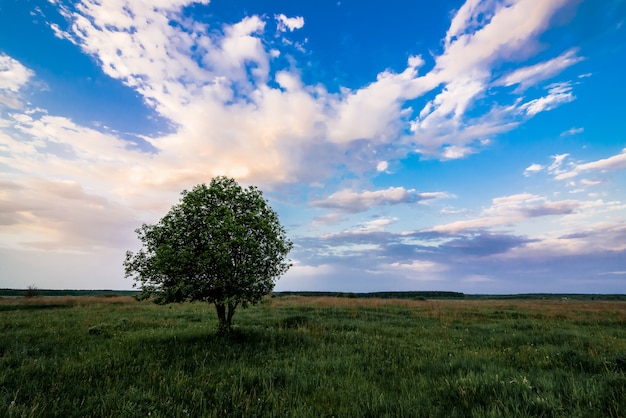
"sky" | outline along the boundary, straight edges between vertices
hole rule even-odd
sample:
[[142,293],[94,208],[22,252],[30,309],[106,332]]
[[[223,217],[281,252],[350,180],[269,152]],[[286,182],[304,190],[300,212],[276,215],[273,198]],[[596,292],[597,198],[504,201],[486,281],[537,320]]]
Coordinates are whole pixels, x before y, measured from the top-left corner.
[[289,256],[294,266],[276,284],[277,291],[454,291],[475,294],[548,293],[626,293],[626,0],[389,0],[382,2],[363,0],[170,0],[134,1],[0,0],[0,288],[83,289],[132,289],[133,281],[124,277],[124,254],[141,248],[134,229],[159,220],[180,198],[180,193],[221,174],[235,178],[242,186],[259,186],[295,245]]

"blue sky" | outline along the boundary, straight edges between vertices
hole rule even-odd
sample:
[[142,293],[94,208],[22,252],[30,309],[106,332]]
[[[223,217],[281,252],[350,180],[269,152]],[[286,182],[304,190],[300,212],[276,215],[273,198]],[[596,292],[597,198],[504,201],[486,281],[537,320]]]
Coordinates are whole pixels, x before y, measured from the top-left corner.
[[471,293],[626,293],[626,85],[622,69],[626,67],[626,0],[386,1],[200,1],[175,0],[39,1],[3,0],[0,4],[0,288],[131,288],[121,268],[125,251],[138,249],[134,228],[159,220],[178,200],[180,192],[221,174],[235,177],[241,184],[260,186],[296,245],[291,255],[294,267],[277,282],[276,290],[378,291],[405,290],[447,290]]

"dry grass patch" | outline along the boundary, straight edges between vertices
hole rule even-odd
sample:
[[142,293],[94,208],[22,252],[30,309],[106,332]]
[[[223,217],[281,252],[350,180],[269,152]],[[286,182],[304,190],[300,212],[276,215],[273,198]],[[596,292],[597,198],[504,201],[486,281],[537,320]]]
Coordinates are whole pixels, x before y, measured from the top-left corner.
[[11,296],[9,297],[0,297],[0,306],[6,306],[13,305],[17,306],[34,307],[39,306],[43,307],[50,306],[82,306],[96,304],[123,304],[136,302],[133,297],[129,296],[113,295],[105,296],[41,296],[28,298]]
[[465,318],[469,316],[497,316],[512,317],[523,315],[534,318],[580,320],[600,320],[609,318],[613,320],[626,322],[626,302],[620,301],[590,301],[568,300],[451,300],[447,299],[429,300],[424,300],[361,298],[289,296],[272,299],[272,305],[279,307],[285,307],[306,306],[324,308],[328,307],[345,308],[378,308],[393,307],[414,308],[419,315],[434,318]]

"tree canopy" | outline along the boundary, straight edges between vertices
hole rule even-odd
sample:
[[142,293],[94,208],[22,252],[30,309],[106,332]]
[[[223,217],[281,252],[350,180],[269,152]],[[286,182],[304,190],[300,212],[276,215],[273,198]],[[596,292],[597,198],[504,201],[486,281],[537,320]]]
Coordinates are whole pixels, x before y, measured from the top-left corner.
[[180,201],[155,225],[144,224],[135,231],[143,245],[137,253],[127,252],[124,264],[126,276],[133,278],[145,297],[154,296],[157,303],[165,303],[189,301],[203,301],[215,304],[219,321],[219,331],[228,331],[231,326],[231,320],[237,307],[256,303],[273,290],[276,280],[292,266],[286,257],[293,245],[279,221],[277,213],[270,207],[259,189],[253,186],[244,189],[234,179],[226,177],[215,177],[210,184],[199,184],[190,191],[184,190]]

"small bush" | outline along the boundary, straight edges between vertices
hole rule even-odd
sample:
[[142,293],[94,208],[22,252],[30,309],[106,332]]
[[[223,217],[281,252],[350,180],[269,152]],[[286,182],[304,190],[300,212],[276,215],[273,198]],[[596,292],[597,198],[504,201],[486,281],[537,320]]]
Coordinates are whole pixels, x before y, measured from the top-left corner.
[[31,285],[30,284],[24,293],[24,297],[28,298],[32,298],[38,296],[39,296],[39,290],[35,285]]

